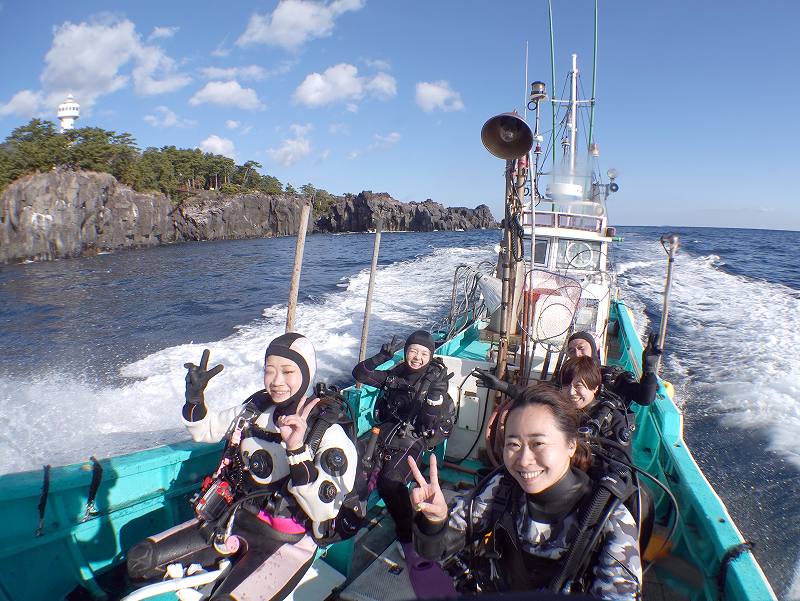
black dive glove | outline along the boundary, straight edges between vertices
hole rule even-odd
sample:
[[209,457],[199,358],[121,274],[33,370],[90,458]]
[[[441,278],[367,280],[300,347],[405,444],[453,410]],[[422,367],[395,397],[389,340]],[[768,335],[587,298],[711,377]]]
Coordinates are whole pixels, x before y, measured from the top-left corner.
[[487,370],[483,370],[476,367],[472,372],[476,379],[480,380],[485,387],[497,390],[503,393],[507,392],[509,384],[506,382],[498,378],[493,374]]
[[657,337],[655,333],[648,334],[648,339],[642,355],[642,374],[655,374],[663,351],[657,345],[656,341]]
[[475,377],[483,383],[483,385],[489,388],[497,390],[509,397],[515,398],[517,396],[522,392],[521,388],[515,385],[500,379],[497,376],[486,370],[475,368],[472,373]]
[[404,339],[399,336],[394,335],[389,342],[382,345],[380,350],[382,354],[386,355],[390,357],[394,355],[398,351],[404,347]]
[[210,351],[205,349],[202,355],[200,367],[190,362],[183,365],[187,369],[186,380],[185,399],[187,404],[196,405],[204,405],[204,391],[209,380],[223,370],[224,366],[221,364],[217,365],[210,370],[207,369]]

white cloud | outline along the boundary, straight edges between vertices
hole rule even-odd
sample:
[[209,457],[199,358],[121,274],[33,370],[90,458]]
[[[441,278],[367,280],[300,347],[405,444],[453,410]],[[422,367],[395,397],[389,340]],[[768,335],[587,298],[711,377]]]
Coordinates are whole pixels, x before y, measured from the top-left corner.
[[388,61],[381,59],[363,59],[365,65],[371,68],[381,71],[387,71],[391,70],[391,65]]
[[[90,109],[101,96],[112,93],[128,85],[132,74],[135,92],[140,95],[151,95],[174,91],[188,84],[192,80],[189,76],[177,71],[175,62],[158,46],[144,44],[132,21],[109,18],[97,18],[89,22],[73,23],[68,21],[55,28],[52,44],[45,57],[45,66],[40,78],[47,106],[55,107],[68,93],[72,93],[83,109]],[[134,64],[130,74],[122,71],[128,64]]]
[[323,161],[327,160],[330,156],[331,152],[330,149],[325,149],[319,154],[319,158],[320,162]]
[[349,129],[347,127],[344,123],[331,123],[328,128],[329,133],[333,135],[345,134],[345,135],[349,133]]
[[162,49],[156,46],[143,46],[137,52],[137,64],[132,73],[136,92],[141,95],[147,96],[171,92],[183,87],[191,82],[191,78],[187,75],[176,72],[174,61],[163,53]]
[[241,121],[231,120],[226,120],[225,124],[228,129],[236,129],[241,125]]
[[376,97],[384,99],[390,98],[396,96],[397,93],[396,82],[395,78],[385,73],[380,73],[367,83],[366,86],[367,91],[373,93]]
[[231,50],[225,47],[225,40],[222,41],[211,53],[212,56],[223,58],[228,56],[230,54]]
[[148,41],[152,41],[158,39],[165,39],[172,38],[177,32],[180,28],[176,26],[172,27],[160,27],[156,26],[148,37]]
[[312,124],[299,125],[301,124],[294,124],[290,126],[294,136],[293,138],[287,138],[283,140],[281,146],[275,149],[267,149],[272,160],[288,167],[300,160],[309,156],[312,151],[311,142],[306,135],[312,130]]
[[199,148],[204,152],[222,155],[230,158],[235,159],[235,149],[233,141],[213,134],[200,143]]
[[369,152],[380,150],[385,150],[389,149],[399,142],[402,136],[399,132],[392,132],[386,135],[376,134],[373,135],[374,142],[362,150],[353,150],[348,155],[348,159],[353,160]]
[[157,106],[153,111],[157,114],[149,114],[144,117],[144,120],[153,126],[162,128],[173,127],[188,127],[196,124],[196,122],[191,120],[180,118],[166,106]]
[[366,93],[378,98],[385,99],[396,95],[396,83],[394,78],[387,74],[381,73],[371,79],[358,75],[358,69],[353,65],[346,63],[340,63],[327,69],[322,73],[310,73],[294,92],[294,100],[299,103],[311,107],[318,107],[339,102],[349,101],[348,108],[352,113],[358,110],[354,102],[363,98]]
[[346,12],[360,10],[365,4],[365,0],[337,0],[327,3],[305,0],[282,0],[271,14],[259,14],[255,13],[251,16],[245,31],[235,43],[240,46],[259,44],[268,44],[294,50],[309,40],[329,36],[333,29],[337,18]]
[[0,116],[14,114],[20,117],[27,118],[33,117],[39,113],[43,104],[42,94],[39,92],[34,92],[30,90],[23,90],[18,92],[6,103],[0,105]]
[[265,79],[268,74],[265,69],[257,65],[247,65],[249,66],[223,68],[215,67],[206,67],[201,70],[202,76],[208,79],[227,80],[237,79],[258,81]]
[[397,132],[392,132],[386,135],[374,134],[375,142],[368,148],[373,149],[388,149],[395,145],[401,138],[401,134]]
[[205,103],[214,104],[224,106],[231,106],[244,109],[251,110],[263,109],[264,107],[254,90],[250,88],[244,88],[236,81],[229,81],[225,82],[217,81],[213,81],[208,83],[189,100],[189,103],[194,106]]
[[451,89],[449,82],[442,80],[431,82],[420,82],[416,84],[416,103],[426,112],[431,112],[438,109],[449,112],[452,111],[458,111],[464,109],[464,105],[458,92]]

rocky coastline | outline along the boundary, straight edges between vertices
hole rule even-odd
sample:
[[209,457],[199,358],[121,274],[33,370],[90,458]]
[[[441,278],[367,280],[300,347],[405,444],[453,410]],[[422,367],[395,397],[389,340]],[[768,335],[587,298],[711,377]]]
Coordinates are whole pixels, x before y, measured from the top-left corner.
[[[118,182],[111,174],[61,169],[26,176],[7,187],[0,196],[0,263],[73,257],[126,248],[139,248],[186,241],[232,239],[294,235],[298,230],[302,204],[308,200],[300,195],[278,194],[247,194],[227,195],[214,191],[199,191],[176,205],[165,195],[138,192]],[[312,217],[311,233],[365,232],[371,230],[379,219],[384,231],[453,231],[498,227],[486,204],[472,209],[461,207],[445,207],[433,201],[402,203],[385,193],[365,192],[335,198],[327,210]]]

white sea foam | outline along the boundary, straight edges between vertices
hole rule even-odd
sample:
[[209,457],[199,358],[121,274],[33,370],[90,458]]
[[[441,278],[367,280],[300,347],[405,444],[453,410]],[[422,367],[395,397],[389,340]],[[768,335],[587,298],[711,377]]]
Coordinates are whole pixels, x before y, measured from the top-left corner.
[[[239,402],[261,387],[264,346],[283,331],[287,305],[265,307],[262,320],[239,327],[223,340],[201,344],[190,343],[163,349],[122,368],[121,375],[132,380],[123,386],[110,387],[87,381],[76,381],[72,374],[46,373],[26,382],[9,378],[0,380],[0,421],[5,424],[0,439],[0,473],[38,468],[45,463],[59,465],[85,460],[91,455],[104,457],[186,439],[180,419],[185,373],[184,362],[198,362],[204,348],[211,349],[209,365],[224,364],[224,370],[209,382],[205,395],[210,408],[223,408]],[[372,307],[368,352],[373,352],[393,334],[406,335],[416,328],[427,328],[448,309],[452,277],[456,265],[494,258],[491,246],[438,249],[416,259],[379,267]],[[369,276],[366,270],[347,278],[344,288],[298,306],[295,329],[307,335],[316,345],[318,362],[317,381],[349,381],[351,369],[357,361],[363,311]]]
[[[684,336],[667,335],[667,345],[673,349],[667,368],[684,400],[699,396],[710,401],[709,410],[719,414],[728,424],[745,429],[762,428],[769,437],[771,450],[783,456],[800,468],[800,454],[796,445],[800,437],[800,362],[794,349],[800,348],[800,302],[795,291],[783,285],[754,280],[729,273],[718,268],[723,264],[717,255],[694,257],[679,254],[676,259],[669,317],[670,327],[688,333]],[[620,280],[624,299],[635,306],[644,298],[655,299],[662,293],[664,261],[629,269]],[[639,251],[646,256],[662,250],[654,243],[652,248],[643,246]]]

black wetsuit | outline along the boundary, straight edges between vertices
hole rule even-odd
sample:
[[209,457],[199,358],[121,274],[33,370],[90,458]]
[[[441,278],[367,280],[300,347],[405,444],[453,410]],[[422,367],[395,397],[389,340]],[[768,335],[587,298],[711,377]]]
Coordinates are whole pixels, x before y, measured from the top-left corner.
[[[468,544],[479,541],[478,554],[493,565],[488,586],[500,591],[519,590],[545,590],[559,571],[579,530],[580,521],[593,489],[592,482],[585,473],[574,468],[547,490],[538,494],[525,494],[513,478],[503,470],[466,496],[458,496],[450,504],[447,521],[432,524],[419,512],[414,521],[414,544],[419,555],[433,560],[442,561],[456,554]],[[588,568],[585,590],[593,597],[618,601],[638,599],[641,588],[641,567],[636,524],[626,506],[618,505],[603,526],[600,545]]]
[[411,370],[404,361],[388,370],[376,370],[377,366],[389,360],[392,356],[384,352],[378,354],[358,364],[353,371],[353,376],[357,381],[383,390],[382,396],[375,403],[375,422],[382,427],[378,445],[381,462],[376,485],[395,523],[397,538],[400,542],[411,542],[413,511],[408,492],[408,484],[412,477],[406,457],[411,456],[418,462],[424,452],[435,447],[449,436],[454,425],[455,405],[447,392],[448,374],[442,363],[436,358],[420,370]]
[[650,405],[655,398],[658,387],[658,379],[655,372],[646,371],[638,382],[632,373],[617,366],[601,366],[603,384],[607,390],[623,399],[629,408],[633,402],[643,406]]

